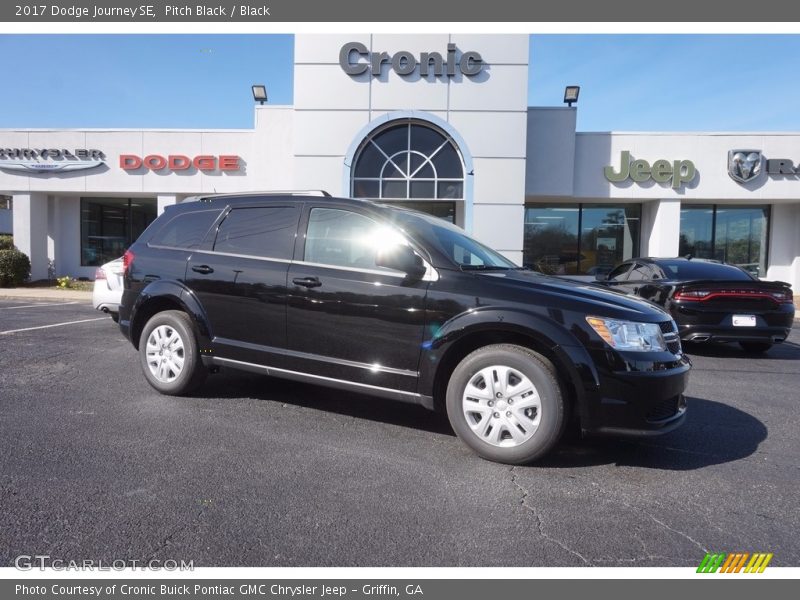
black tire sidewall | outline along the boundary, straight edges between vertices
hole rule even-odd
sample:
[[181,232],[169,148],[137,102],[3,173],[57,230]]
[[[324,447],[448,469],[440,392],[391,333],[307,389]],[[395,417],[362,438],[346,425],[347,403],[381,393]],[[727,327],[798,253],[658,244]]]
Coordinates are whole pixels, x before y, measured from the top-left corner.
[[[482,348],[467,356],[454,370],[447,387],[446,406],[449,420],[458,437],[480,456],[493,461],[512,464],[523,464],[531,462],[545,455],[559,439],[564,428],[565,416],[564,399],[552,364],[540,355],[526,348],[509,345],[496,345]],[[540,397],[542,414],[539,426],[532,438],[516,447],[497,447],[480,440],[473,432],[467,423],[462,408],[462,396],[464,388],[472,377],[482,369],[494,365],[505,365],[518,370],[527,376],[535,386]]]
[[[204,368],[200,363],[196,334],[189,319],[184,313],[177,311],[165,311],[156,314],[147,322],[140,337],[139,345],[140,363],[145,377],[150,385],[162,394],[173,395],[180,395],[190,392],[198,383],[198,373]],[[146,355],[147,340],[151,332],[156,328],[165,325],[177,330],[184,343],[184,367],[179,376],[172,382],[166,383],[160,381],[153,376],[148,367]]]

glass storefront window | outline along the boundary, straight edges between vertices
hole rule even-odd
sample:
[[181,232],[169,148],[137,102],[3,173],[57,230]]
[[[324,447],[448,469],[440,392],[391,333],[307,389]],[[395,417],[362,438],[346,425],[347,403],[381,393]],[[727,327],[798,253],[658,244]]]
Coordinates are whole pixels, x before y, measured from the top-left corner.
[[640,220],[641,204],[613,205],[609,204],[573,205],[526,206],[525,219],[524,262],[526,266],[548,274],[561,275],[592,275],[609,271],[621,261],[637,256],[639,252]]
[[125,251],[157,216],[157,201],[153,198],[81,198],[81,266],[100,266],[121,256]]
[[577,270],[578,235],[579,225],[579,207],[574,204],[555,207],[528,207],[525,211],[524,246],[524,265],[547,274],[575,274]]
[[681,210],[681,224],[679,253],[682,257],[690,253],[693,257],[714,259],[739,266],[757,276],[765,276],[767,266],[767,243],[769,212],[769,206],[757,206],[705,205],[707,206],[687,206]]
[[680,221],[679,252],[680,256],[692,255],[693,257],[709,259],[713,257],[713,230],[714,210],[712,205],[699,205],[697,206],[689,206],[681,208]]

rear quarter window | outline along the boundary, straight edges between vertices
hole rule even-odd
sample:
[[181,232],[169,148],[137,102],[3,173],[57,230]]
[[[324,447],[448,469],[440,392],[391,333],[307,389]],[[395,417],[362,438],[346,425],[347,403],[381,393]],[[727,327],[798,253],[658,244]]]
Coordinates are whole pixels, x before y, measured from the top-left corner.
[[200,246],[209,230],[220,214],[222,210],[205,210],[181,213],[175,216],[164,224],[148,242],[148,245],[161,246],[188,249],[194,249]]

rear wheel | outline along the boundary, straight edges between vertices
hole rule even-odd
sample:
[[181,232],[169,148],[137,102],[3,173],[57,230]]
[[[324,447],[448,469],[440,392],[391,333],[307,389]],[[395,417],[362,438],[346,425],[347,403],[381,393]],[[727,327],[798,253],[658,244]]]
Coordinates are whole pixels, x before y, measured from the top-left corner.
[[178,311],[165,311],[156,314],[147,322],[140,337],[139,348],[141,363],[144,374],[149,384],[162,394],[181,395],[190,393],[204,381],[208,373],[200,359],[197,340],[191,320],[185,313]]
[[449,420],[457,435],[475,452],[486,459],[511,464],[524,464],[544,456],[558,440],[563,431],[565,423],[565,404],[564,397],[553,366],[545,357],[525,347],[507,344],[485,346],[475,351],[462,360],[452,373],[447,390],[446,406]]
[[773,344],[768,342],[739,342],[739,344],[745,352],[750,353],[762,353],[766,352],[771,348]]

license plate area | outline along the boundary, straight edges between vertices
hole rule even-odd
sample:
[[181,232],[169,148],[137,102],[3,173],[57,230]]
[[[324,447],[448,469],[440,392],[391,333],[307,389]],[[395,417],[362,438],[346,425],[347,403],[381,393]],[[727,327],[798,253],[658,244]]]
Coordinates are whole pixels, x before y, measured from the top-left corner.
[[756,317],[753,315],[732,315],[732,322],[733,326],[740,327],[756,327]]

